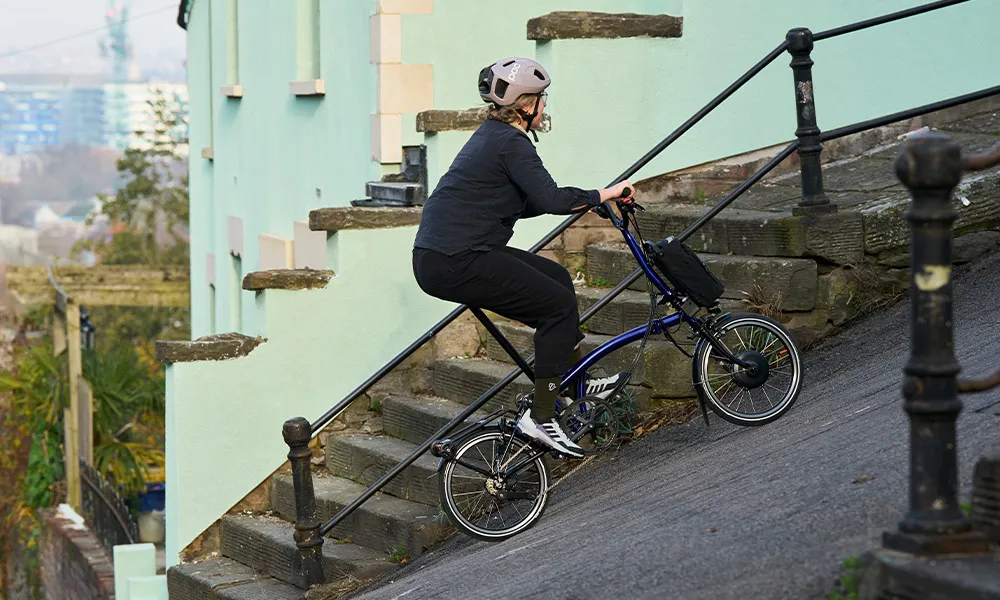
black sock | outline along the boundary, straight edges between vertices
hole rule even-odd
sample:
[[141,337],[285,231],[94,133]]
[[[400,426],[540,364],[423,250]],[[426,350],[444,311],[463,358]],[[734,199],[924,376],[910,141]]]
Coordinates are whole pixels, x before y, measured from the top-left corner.
[[535,383],[535,390],[531,410],[531,417],[537,422],[550,420],[554,417],[556,401],[561,381],[561,377],[553,378],[536,378]]

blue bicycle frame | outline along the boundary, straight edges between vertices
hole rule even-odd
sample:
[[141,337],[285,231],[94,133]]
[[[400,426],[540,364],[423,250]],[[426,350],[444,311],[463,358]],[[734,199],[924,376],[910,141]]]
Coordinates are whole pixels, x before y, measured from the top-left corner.
[[[572,382],[576,381],[575,398],[583,397],[584,393],[585,379],[584,375],[589,368],[610,354],[644,337],[650,324],[645,324],[620,334],[596,348],[571,368],[562,381],[562,390],[570,389]],[[638,242],[627,226],[627,221],[617,217],[609,209],[608,214],[615,227],[621,231],[629,248],[646,277],[665,296],[659,303],[670,302],[675,295],[673,291],[653,269]],[[680,310],[671,314],[652,321],[650,335],[658,335],[683,321],[696,328],[695,318]],[[557,411],[565,408],[557,405]]]

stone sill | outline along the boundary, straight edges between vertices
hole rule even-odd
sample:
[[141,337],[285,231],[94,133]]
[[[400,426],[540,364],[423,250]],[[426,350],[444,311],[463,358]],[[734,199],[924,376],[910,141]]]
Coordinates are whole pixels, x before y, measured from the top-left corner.
[[184,362],[192,362],[233,359],[249,355],[254,349],[266,340],[260,337],[254,338],[237,333],[226,333],[206,336],[193,341],[156,341],[156,359],[168,364]]
[[211,147],[205,147],[201,149],[201,157],[210,161],[214,161],[214,149]]
[[325,80],[321,79],[309,79],[311,80],[294,81],[290,82],[290,91],[292,95],[304,97],[315,96],[321,96],[325,95]]
[[311,210],[309,216],[309,228],[313,231],[322,231],[333,232],[345,230],[360,230],[383,229],[414,226],[419,224],[421,212],[420,207],[387,207],[383,208],[363,207],[339,207]]
[[250,291],[261,291],[269,289],[298,290],[325,288],[334,274],[332,270],[318,270],[305,268],[307,269],[281,269],[253,272],[246,275],[242,283],[242,289]]
[[[487,112],[487,106],[462,110],[429,110],[418,113],[416,117],[416,131],[424,133],[436,133],[446,131],[471,131],[477,129],[485,120]],[[545,113],[539,132],[547,132],[551,130],[551,117]]]
[[576,11],[557,11],[529,20],[527,26],[527,39],[538,41],[565,39],[613,39],[643,37],[656,38],[677,38],[682,36],[683,18],[667,15],[658,15],[627,13],[607,13]]
[[235,84],[233,85],[225,85],[221,86],[220,90],[223,96],[231,98],[243,98],[243,86],[240,84]]

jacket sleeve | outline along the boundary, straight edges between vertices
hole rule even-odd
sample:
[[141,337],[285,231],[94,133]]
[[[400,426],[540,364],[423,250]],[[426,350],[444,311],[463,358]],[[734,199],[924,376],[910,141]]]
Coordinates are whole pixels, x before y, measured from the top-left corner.
[[513,136],[506,141],[500,153],[502,163],[509,177],[527,198],[526,207],[520,218],[529,218],[545,214],[566,215],[601,204],[598,190],[585,190],[573,187],[559,187],[545,168],[533,145],[523,136]]

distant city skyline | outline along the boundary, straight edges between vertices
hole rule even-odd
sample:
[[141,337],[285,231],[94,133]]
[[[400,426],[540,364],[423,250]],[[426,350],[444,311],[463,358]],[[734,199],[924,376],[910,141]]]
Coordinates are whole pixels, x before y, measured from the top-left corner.
[[[110,60],[101,56],[98,44],[107,31],[105,18],[109,5],[107,0],[0,0],[0,75],[14,73],[103,74],[112,72]],[[177,0],[129,0],[130,12],[129,34],[135,63],[144,77],[184,82],[185,32],[176,25]],[[54,42],[59,39],[78,35],[75,39]]]

